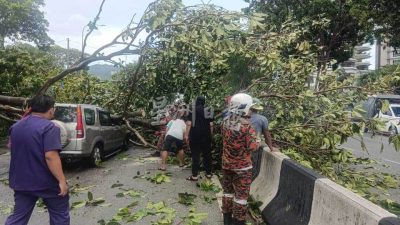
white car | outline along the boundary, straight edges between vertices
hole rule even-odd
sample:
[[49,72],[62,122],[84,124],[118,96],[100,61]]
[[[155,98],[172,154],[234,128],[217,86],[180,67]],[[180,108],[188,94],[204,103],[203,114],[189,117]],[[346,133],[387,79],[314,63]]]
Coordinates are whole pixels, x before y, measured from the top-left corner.
[[400,133],[400,104],[390,104],[389,106],[389,110],[385,112],[380,111],[378,117],[385,121],[386,122],[385,125],[384,131],[388,131],[391,135],[396,135]]

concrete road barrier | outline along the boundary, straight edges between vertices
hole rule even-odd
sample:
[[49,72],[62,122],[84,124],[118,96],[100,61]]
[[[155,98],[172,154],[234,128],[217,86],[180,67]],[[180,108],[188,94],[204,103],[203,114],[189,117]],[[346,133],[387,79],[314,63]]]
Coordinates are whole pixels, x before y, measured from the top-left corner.
[[258,166],[259,167],[259,171],[258,175],[252,183],[250,193],[257,201],[263,202],[260,208],[265,208],[268,203],[272,201],[272,200],[276,195],[278,191],[280,176],[281,166],[284,159],[288,159],[288,157],[281,153],[274,153],[274,155],[266,150],[269,148],[265,148],[261,152],[261,160]]
[[256,200],[264,202],[260,207],[264,221],[271,225],[400,225],[400,219],[389,212],[328,179],[297,163],[287,157],[281,153],[271,153],[264,149],[259,165],[259,173],[252,184],[250,193]]

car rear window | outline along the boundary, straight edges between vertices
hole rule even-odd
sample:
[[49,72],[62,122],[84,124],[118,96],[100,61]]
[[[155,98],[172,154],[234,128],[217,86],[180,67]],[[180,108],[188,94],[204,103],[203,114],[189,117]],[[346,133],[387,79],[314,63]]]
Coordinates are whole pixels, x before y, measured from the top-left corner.
[[76,113],[76,107],[72,107],[56,106],[55,112],[54,119],[67,123],[76,122],[77,118]]

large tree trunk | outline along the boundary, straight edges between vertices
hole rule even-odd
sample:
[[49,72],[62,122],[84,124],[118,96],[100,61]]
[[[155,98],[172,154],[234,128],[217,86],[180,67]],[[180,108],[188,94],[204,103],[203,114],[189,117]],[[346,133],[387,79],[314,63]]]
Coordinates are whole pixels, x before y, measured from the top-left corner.
[[6,105],[17,106],[22,106],[26,104],[29,99],[30,98],[16,97],[6,96],[0,95],[0,104]]

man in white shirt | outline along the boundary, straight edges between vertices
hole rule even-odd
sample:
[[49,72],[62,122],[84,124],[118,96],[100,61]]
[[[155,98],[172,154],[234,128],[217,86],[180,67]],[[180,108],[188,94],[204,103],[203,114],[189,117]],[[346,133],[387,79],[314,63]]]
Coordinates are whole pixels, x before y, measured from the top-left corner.
[[[166,171],[166,162],[168,157],[168,153],[177,151],[179,153],[177,154],[179,161],[179,166],[182,167],[184,166],[184,161],[183,140],[186,129],[186,125],[184,121],[184,120],[181,119],[183,114],[183,112],[179,111],[176,119],[170,121],[167,125],[166,137],[165,137],[163,146],[161,154],[161,164],[159,168],[159,170],[164,171]],[[176,148],[173,148],[175,144]]]

